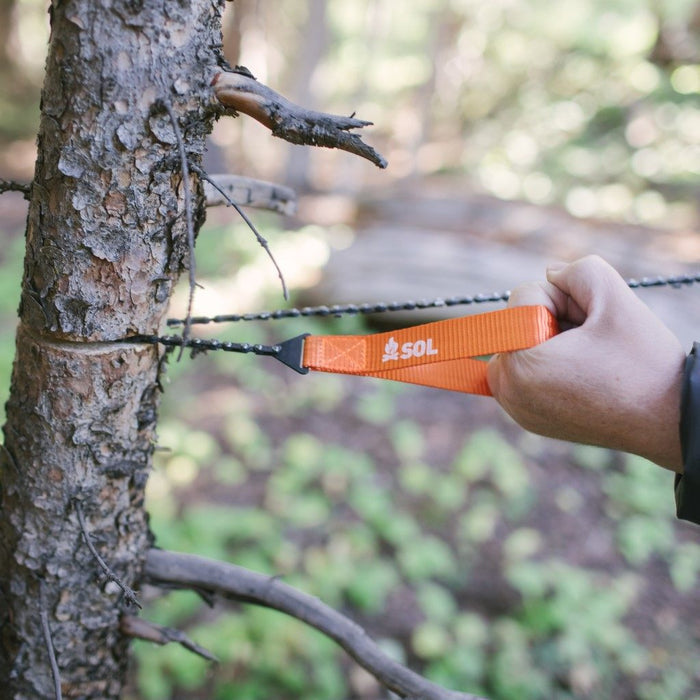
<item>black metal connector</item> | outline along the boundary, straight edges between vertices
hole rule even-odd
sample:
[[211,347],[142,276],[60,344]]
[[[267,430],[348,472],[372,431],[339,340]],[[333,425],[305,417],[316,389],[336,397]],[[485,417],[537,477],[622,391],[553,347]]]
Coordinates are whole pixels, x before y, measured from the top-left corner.
[[305,333],[276,345],[280,349],[274,355],[278,360],[292,369],[301,374],[307,374],[310,368],[302,366],[303,355],[304,339],[311,334]]

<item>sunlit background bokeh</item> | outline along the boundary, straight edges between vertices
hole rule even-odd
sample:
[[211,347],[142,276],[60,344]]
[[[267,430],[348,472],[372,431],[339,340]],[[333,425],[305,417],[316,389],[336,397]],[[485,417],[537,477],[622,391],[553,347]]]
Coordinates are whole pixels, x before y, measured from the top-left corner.
[[693,188],[697,186],[699,156],[697,96],[700,88],[700,70],[697,64],[697,3],[685,0],[657,3],[499,0],[488,2],[447,0],[435,2],[316,2],[240,3],[229,37],[231,59],[250,67],[263,82],[284,88],[287,95],[303,104],[371,119],[376,125],[369,137],[390,160],[388,173],[376,173],[344,157],[280,147],[255,123],[247,122],[236,128],[223,121],[215,129],[212,141],[226,150],[232,165],[278,179],[284,174],[315,189],[353,191],[403,178],[448,174],[458,176],[465,188],[476,188],[503,198],[522,198],[538,204],[558,203],[577,216],[605,216],[649,223],[694,222]]

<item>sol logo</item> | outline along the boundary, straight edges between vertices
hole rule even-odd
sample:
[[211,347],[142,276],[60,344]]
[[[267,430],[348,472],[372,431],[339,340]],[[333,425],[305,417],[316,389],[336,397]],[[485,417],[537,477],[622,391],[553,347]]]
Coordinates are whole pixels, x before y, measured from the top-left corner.
[[438,350],[434,348],[432,338],[424,339],[420,339],[414,342],[405,342],[400,347],[393,337],[390,337],[385,346],[382,362],[403,359],[408,359],[412,357],[418,358],[427,355],[434,355],[438,354]]

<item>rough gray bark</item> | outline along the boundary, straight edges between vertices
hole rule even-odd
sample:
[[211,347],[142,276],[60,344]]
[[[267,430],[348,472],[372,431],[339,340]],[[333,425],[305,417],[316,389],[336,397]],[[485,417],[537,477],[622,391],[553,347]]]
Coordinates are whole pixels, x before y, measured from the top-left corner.
[[[351,131],[370,122],[309,111],[293,104],[257,81],[243,68],[232,73],[220,54],[222,0],[51,0],[52,30],[42,100],[37,163],[29,195],[25,263],[12,382],[0,460],[0,696],[8,700],[60,697],[109,700],[121,697],[127,669],[128,637],[135,635],[182,643],[200,653],[204,652],[182,634],[136,619],[129,608],[139,604],[133,589],[142,578],[145,559],[152,543],[143,501],[155,438],[160,357],[157,346],[144,341],[157,335],[174,283],[189,261],[195,230],[204,218],[206,176],[199,163],[214,116],[238,110],[262,120],[276,135],[294,142],[346,149],[385,167],[385,160]],[[267,189],[265,196],[247,200],[248,204],[292,199],[282,188]],[[16,183],[1,183],[0,190],[17,189]]]
[[[111,698],[120,696],[127,663],[127,642],[118,625],[126,605],[114,583],[107,580],[86,545],[74,504],[79,500],[96,550],[127,585],[135,585],[150,538],[142,496],[151,461],[158,397],[157,380],[159,357],[156,347],[114,343],[128,334],[153,334],[161,322],[172,287],[187,259],[181,172],[172,125],[157,101],[168,99],[183,131],[189,156],[196,163],[214,114],[210,83],[218,67],[222,0],[53,0],[52,30],[43,95],[39,149],[27,223],[25,268],[15,362],[0,467],[0,681],[3,699],[55,697],[54,680],[42,629],[42,615],[48,621],[65,698]],[[193,179],[196,219],[202,220],[203,194]]]

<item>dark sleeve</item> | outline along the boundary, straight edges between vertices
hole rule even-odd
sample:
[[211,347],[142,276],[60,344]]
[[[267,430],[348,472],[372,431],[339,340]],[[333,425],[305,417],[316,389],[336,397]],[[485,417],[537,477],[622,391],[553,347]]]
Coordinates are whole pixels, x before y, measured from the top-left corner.
[[678,518],[700,524],[700,358],[700,343],[696,342],[686,361],[684,375],[681,404],[680,437],[684,469],[683,474],[677,474],[675,478],[675,489],[676,511]]

